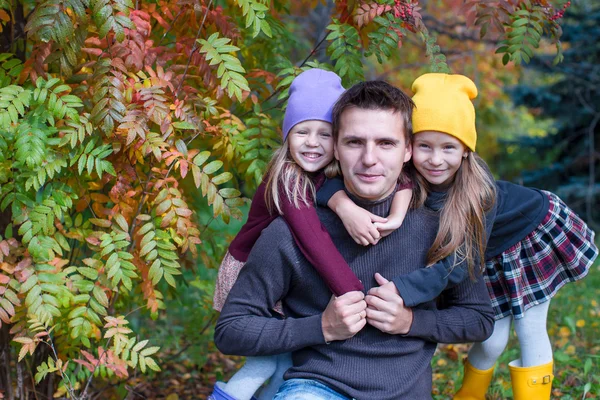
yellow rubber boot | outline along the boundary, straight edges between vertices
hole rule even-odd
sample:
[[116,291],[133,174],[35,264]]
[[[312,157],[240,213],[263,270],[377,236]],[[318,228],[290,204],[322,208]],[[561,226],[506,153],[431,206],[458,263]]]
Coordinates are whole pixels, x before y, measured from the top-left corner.
[[485,400],[485,396],[492,378],[494,367],[487,370],[479,370],[475,368],[466,360],[464,362],[464,376],[462,386],[454,396],[454,400]]
[[550,400],[552,383],[554,376],[552,373],[553,369],[553,362],[542,365],[529,367],[521,367],[519,359],[509,363],[509,368],[512,384],[514,400]]

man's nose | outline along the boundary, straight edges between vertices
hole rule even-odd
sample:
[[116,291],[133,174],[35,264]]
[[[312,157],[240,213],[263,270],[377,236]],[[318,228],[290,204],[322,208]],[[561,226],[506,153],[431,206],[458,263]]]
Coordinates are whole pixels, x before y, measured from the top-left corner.
[[370,146],[366,146],[363,152],[362,159],[362,163],[366,166],[371,166],[377,163],[377,159],[375,152],[375,149]]

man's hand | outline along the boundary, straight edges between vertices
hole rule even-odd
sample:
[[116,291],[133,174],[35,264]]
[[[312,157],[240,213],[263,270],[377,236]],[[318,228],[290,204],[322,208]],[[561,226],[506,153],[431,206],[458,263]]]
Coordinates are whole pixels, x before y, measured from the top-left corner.
[[357,291],[353,291],[338,297],[332,296],[329,303],[322,316],[322,328],[324,337],[326,342],[338,340],[344,340],[352,337],[362,329],[366,324],[366,309],[367,305],[364,299],[364,293]]
[[375,273],[375,279],[380,286],[370,289],[365,298],[367,305],[367,321],[369,324],[383,332],[391,334],[405,334],[409,332],[412,324],[413,318],[412,310],[404,305],[404,302],[393,282],[390,282],[378,273]]

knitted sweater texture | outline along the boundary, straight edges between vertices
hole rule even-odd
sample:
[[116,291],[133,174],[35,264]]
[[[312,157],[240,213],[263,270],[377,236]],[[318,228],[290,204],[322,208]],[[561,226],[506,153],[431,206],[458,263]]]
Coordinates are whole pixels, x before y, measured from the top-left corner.
[[[476,282],[467,279],[455,287],[444,291],[436,303],[432,301],[413,308],[413,324],[407,336],[386,334],[367,324],[358,334],[348,340],[326,343],[322,334],[321,317],[332,295],[327,286],[299,251],[285,222],[280,217],[262,232],[225,304],[215,330],[215,343],[223,353],[251,356],[277,354],[292,351],[294,365],[285,375],[285,379],[297,378],[314,379],[351,398],[388,400],[409,399],[431,399],[432,373],[430,363],[437,343],[483,341],[491,334],[493,327],[493,313],[483,279]],[[367,290],[377,285],[373,277],[376,271],[389,278],[424,267],[427,251],[435,237],[438,227],[438,213],[426,208],[409,211],[402,226],[375,246],[364,247],[355,243],[345,230],[339,218],[328,209],[318,208],[319,217],[339,250]],[[361,206],[378,215],[388,215],[393,195],[381,201],[366,203],[355,200]],[[281,298],[287,318],[278,320],[270,311]]]

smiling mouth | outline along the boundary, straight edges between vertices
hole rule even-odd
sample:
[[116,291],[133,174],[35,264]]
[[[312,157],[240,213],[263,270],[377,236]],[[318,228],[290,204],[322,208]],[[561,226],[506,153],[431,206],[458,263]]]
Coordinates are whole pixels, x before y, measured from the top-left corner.
[[319,158],[323,156],[319,153],[315,153],[303,152],[305,153],[301,153],[303,157],[313,160],[319,159]]
[[439,175],[443,174],[445,170],[428,170],[430,169],[427,170],[429,174],[434,175]]

